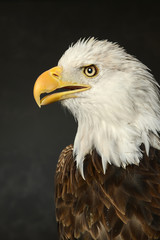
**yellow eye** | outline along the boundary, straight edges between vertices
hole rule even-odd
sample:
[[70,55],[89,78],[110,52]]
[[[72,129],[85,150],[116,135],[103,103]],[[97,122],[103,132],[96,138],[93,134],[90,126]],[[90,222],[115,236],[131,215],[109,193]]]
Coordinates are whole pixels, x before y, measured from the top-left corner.
[[89,65],[91,66],[87,66],[83,68],[83,70],[84,74],[88,77],[93,77],[97,75],[98,71],[97,67],[94,65]]

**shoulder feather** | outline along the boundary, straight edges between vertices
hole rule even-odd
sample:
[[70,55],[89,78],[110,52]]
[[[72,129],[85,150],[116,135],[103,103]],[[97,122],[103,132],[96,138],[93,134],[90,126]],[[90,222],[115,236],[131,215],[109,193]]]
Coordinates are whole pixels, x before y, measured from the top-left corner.
[[133,239],[138,240],[156,239],[160,238],[160,152],[152,147],[148,157],[143,146],[140,148],[143,153],[143,158],[141,161],[139,166],[133,165],[129,166],[125,169],[108,164],[106,174],[103,174],[103,170],[100,157],[95,150],[86,156],[84,162],[84,171],[85,181],[81,176],[74,160],[73,155],[73,146],[71,145],[63,150],[58,161],[55,181],[56,185],[56,192],[55,196],[56,206],[56,214],[60,235],[60,239],[95,239],[102,240],[107,239],[124,240]]

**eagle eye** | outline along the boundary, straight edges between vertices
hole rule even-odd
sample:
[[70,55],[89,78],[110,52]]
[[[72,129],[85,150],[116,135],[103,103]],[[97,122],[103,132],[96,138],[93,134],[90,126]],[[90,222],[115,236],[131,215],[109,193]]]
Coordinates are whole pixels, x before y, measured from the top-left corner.
[[93,77],[97,75],[98,71],[97,67],[94,65],[90,65],[83,68],[83,73],[88,77]]

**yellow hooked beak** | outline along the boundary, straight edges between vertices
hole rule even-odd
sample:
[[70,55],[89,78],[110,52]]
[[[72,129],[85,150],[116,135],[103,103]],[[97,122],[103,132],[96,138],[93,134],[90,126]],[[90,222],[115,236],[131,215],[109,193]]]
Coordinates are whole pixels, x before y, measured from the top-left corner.
[[[69,98],[74,98],[76,97],[75,93],[81,92],[90,89],[90,87],[89,85],[74,83],[67,81],[62,81],[62,67],[58,66],[57,66],[53,68],[47,71],[46,71],[39,76],[35,83],[33,93],[35,100],[39,107],[41,107],[41,105],[45,105],[61,100]],[[43,93],[48,93],[48,95],[47,95],[40,100],[40,95]],[[57,90],[55,89],[60,89],[63,91],[55,93],[53,91]]]

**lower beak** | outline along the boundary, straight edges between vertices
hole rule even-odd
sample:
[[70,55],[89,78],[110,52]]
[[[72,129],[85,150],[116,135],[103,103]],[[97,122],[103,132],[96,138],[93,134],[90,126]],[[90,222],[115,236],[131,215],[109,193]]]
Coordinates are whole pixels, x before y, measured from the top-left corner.
[[[47,71],[46,71],[39,76],[35,83],[33,93],[35,100],[39,107],[41,107],[41,105],[46,105],[51,103],[69,98],[74,98],[76,97],[76,93],[88,90],[90,87],[89,85],[74,83],[67,81],[62,81],[62,67],[58,66],[57,66],[53,68]],[[41,99],[40,100],[40,96],[43,92],[49,94],[47,95]],[[58,90],[56,89],[61,89],[62,91],[55,93],[52,91]],[[62,90],[66,89],[65,90],[65,91]]]

